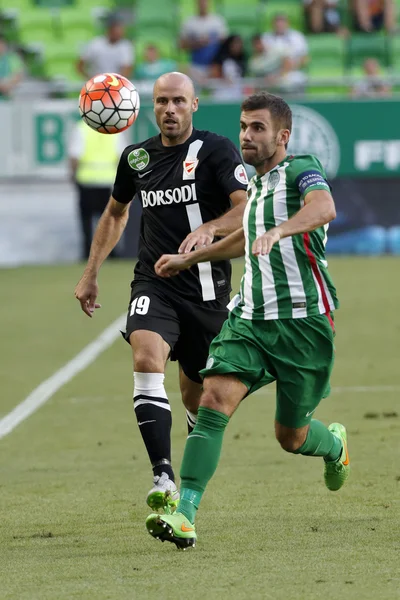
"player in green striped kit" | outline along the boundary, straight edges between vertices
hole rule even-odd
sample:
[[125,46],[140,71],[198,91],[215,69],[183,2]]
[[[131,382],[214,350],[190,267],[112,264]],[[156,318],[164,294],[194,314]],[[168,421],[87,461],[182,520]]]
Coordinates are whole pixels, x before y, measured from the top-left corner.
[[277,384],[275,434],[283,449],[292,453],[324,458],[324,482],[331,491],[340,489],[348,477],[349,471],[346,431],[343,425],[335,422],[328,427],[312,417],[321,399],[327,396],[334,355],[332,312],[338,307],[336,292],[327,270],[325,248],[327,224],[335,217],[335,208],[323,167],[312,155],[291,156],[286,153],[292,125],[291,108],[280,98],[263,92],[249,97],[242,105],[240,139],[244,160],[255,167],[256,174],[248,185],[248,201],[243,220],[243,228],[217,243],[185,255],[162,256],[156,265],[156,273],[167,278],[200,262],[245,255],[245,269],[239,293],[230,304],[230,314],[220,333],[211,344],[206,368],[202,372],[204,387],[195,428],[188,437],[181,468],[181,499],[177,512],[168,515],[168,497],[165,502],[166,515],[149,515],[146,525],[151,535],[184,548],[195,545],[196,537],[194,518],[204,491],[218,464],[224,431],[230,418],[245,396],[275,380]]

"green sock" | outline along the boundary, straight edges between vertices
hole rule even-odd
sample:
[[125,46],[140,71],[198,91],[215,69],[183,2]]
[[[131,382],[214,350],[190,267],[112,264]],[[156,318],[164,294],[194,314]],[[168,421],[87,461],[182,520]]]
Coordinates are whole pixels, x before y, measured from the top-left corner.
[[180,472],[181,482],[181,496],[177,512],[181,513],[193,523],[203,494],[207,484],[216,470],[219,460],[224,432],[229,419],[226,415],[216,410],[200,407],[198,411],[196,427],[188,437],[186,444]]
[[324,457],[327,462],[337,460],[341,454],[342,448],[341,441],[334,435],[329,430],[324,424],[317,420],[313,419],[310,424],[310,426],[306,440],[300,448],[294,453],[309,456],[315,456]]

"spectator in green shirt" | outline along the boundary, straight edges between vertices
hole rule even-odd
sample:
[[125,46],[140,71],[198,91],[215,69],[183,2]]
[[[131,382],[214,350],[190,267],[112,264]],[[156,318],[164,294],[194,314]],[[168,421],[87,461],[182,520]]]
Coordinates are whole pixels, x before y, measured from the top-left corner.
[[144,51],[144,59],[135,70],[135,78],[138,80],[155,80],[165,73],[177,70],[177,63],[174,59],[161,58],[158,47],[153,44],[149,44]]
[[13,90],[21,80],[23,75],[23,63],[19,56],[14,52],[11,51],[8,46],[7,41],[4,37],[0,36],[0,98],[7,98],[11,96]]

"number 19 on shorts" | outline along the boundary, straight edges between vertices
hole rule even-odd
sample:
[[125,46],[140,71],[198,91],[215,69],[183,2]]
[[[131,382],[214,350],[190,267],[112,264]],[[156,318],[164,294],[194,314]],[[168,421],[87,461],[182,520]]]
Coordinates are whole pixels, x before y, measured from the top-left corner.
[[130,314],[131,317],[135,314],[146,315],[149,309],[150,302],[150,298],[147,296],[140,296],[136,298],[135,298],[131,305]]

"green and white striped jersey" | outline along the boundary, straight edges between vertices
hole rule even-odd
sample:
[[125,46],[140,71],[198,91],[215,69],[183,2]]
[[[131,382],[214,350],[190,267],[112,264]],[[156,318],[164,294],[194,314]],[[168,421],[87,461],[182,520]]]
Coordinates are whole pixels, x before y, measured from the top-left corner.
[[241,281],[240,292],[230,303],[229,309],[239,317],[250,320],[263,320],[293,318],[303,318],[314,315],[328,313],[338,307],[336,291],[328,272],[325,251],[328,225],[305,234],[300,234],[282,239],[274,245],[269,255],[256,257],[252,253],[252,245],[255,239],[274,227],[289,219],[303,207],[306,194],[313,190],[330,190],[324,170],[318,159],[311,155],[288,156],[272,170],[262,176],[254,176],[248,184],[248,201],[243,219],[245,238],[245,271]]

